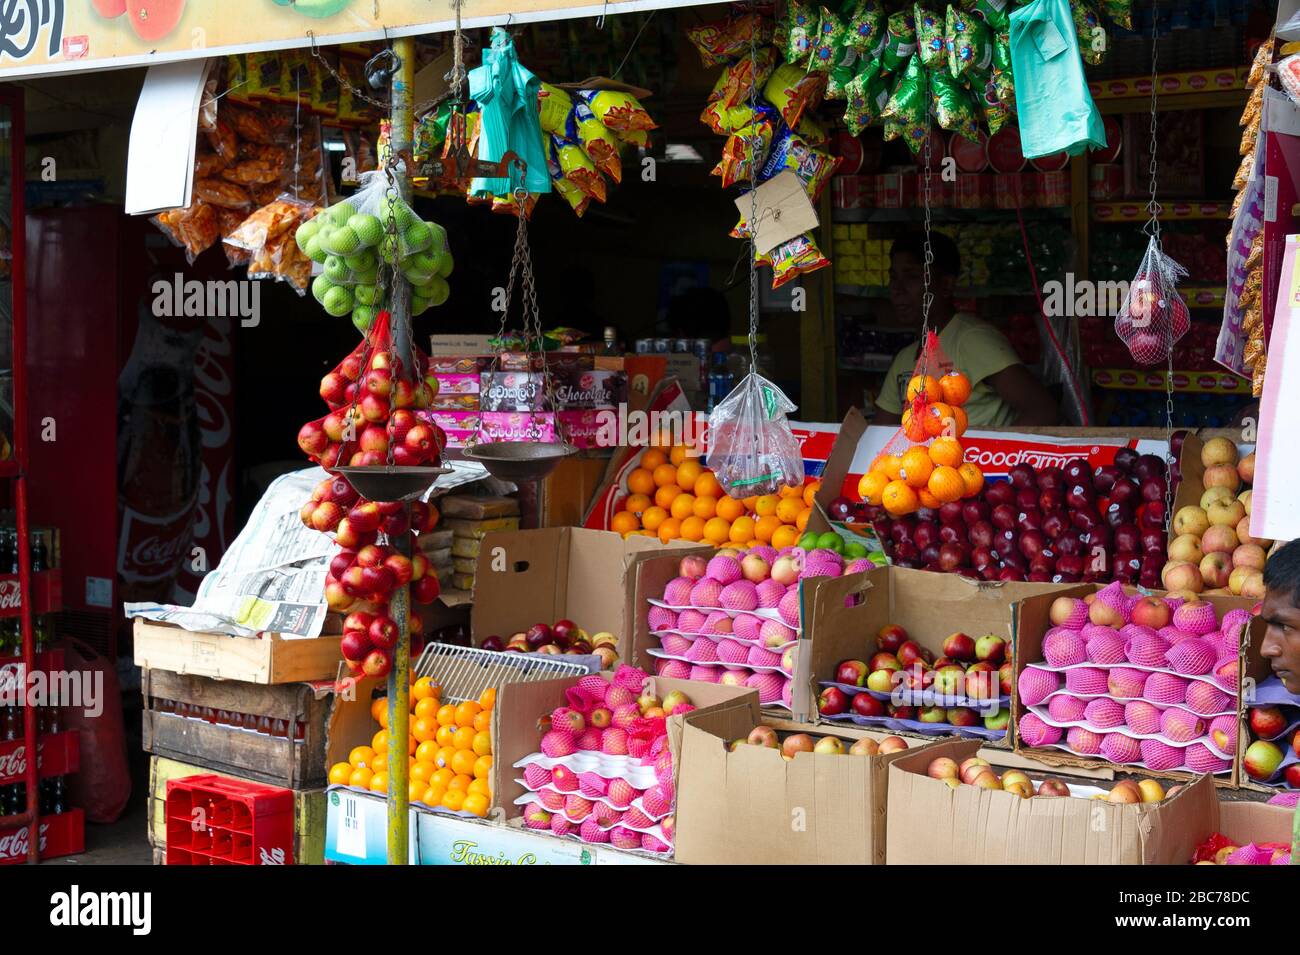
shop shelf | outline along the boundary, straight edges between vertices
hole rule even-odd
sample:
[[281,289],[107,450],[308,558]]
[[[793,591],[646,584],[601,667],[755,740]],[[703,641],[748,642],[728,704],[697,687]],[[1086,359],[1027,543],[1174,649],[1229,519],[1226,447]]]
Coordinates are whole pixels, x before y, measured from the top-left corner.
[[[1177,392],[1231,394],[1249,395],[1251,391],[1251,381],[1226,371],[1175,371],[1173,373],[1173,390]],[[1147,370],[1103,368],[1093,370],[1092,380],[1096,386],[1107,389],[1143,391],[1165,391],[1168,372],[1161,370]]]
[[[1231,200],[1170,200],[1161,203],[1161,221],[1217,220],[1230,218]],[[1136,222],[1145,222],[1149,215],[1146,200],[1134,200],[1091,203],[1091,217],[1094,222],[1124,224]]]
[[[1249,67],[1225,67],[1216,69],[1162,73],[1157,75],[1158,87],[1157,110],[1195,109],[1199,110],[1243,105],[1246,98],[1245,82]],[[1089,83],[1089,90],[1102,114],[1150,111],[1151,79],[1149,75],[1095,80]]]
[[169,780],[165,805],[168,865],[276,865],[293,863],[294,793],[290,790],[209,774]]
[[[832,221],[842,223],[913,223],[924,219],[924,208],[919,206],[903,208],[838,208],[833,211]],[[946,223],[984,223],[1017,220],[1016,209],[985,208],[971,209],[944,207],[931,207],[931,218],[933,222]],[[1071,209],[1067,206],[1047,208],[1026,208],[1019,210],[1026,220],[1052,219],[1069,219]]]

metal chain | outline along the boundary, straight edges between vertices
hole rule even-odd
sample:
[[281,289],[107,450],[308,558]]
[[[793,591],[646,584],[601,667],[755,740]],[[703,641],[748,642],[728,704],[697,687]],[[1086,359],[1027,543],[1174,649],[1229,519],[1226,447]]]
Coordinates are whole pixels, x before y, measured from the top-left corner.
[[322,55],[317,47],[314,32],[310,30],[306,32],[310,42],[310,50],[313,57],[321,63],[326,70],[339,85],[340,89],[345,89],[354,97],[364,101],[386,113],[391,110],[391,102],[386,102],[373,97],[355,87],[336,71]]
[[927,104],[927,130],[923,147],[924,151],[923,220],[924,251],[923,264],[922,326],[919,348],[921,356],[921,375],[929,375],[927,342],[929,330],[929,314],[935,297],[931,289],[933,256],[931,242],[932,220],[932,145],[934,125],[930,115],[931,106]]
[[1159,216],[1161,208],[1157,200],[1158,176],[1157,153],[1157,115],[1158,79],[1157,63],[1158,57],[1158,16],[1152,15],[1151,91],[1149,132],[1150,136],[1149,151],[1149,191],[1150,197],[1148,205],[1149,218],[1143,230],[1155,239],[1158,247],[1160,246],[1160,227]]
[[[750,223],[748,343],[750,360],[749,371],[753,374],[757,368],[757,342],[759,318],[759,302],[757,233],[759,228],[757,195],[758,171],[756,167],[760,160],[757,152],[760,140],[757,136],[751,149],[750,192],[751,203]],[[756,41],[757,29],[750,29],[750,82],[749,105],[752,113],[758,113],[757,92],[757,50]],[[750,0],[750,10],[756,24],[758,20],[757,0]]]

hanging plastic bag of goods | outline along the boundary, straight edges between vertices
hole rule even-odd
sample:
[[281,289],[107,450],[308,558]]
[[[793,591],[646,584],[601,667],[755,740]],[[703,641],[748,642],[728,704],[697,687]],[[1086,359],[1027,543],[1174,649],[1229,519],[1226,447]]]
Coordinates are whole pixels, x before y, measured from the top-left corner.
[[1140,266],[1117,315],[1115,323],[1116,332],[1139,364],[1151,365],[1168,361],[1176,342],[1190,330],[1190,314],[1176,288],[1178,280],[1187,276],[1186,270],[1163,253],[1158,240],[1154,235],[1150,240]]
[[725,492],[736,499],[776,493],[782,486],[800,486],[805,479],[800,445],[791,430],[786,416],[796,408],[776,385],[756,373],[751,373],[710,413],[708,463]]
[[469,72],[469,94],[481,107],[481,131],[478,144],[478,159],[498,163],[507,152],[515,152],[526,166],[521,178],[516,167],[512,167],[509,178],[476,178],[471,185],[470,195],[481,197],[508,197],[520,186],[530,193],[546,193],[552,190],[537,105],[540,80],[518,62],[513,40],[505,30],[493,28],[490,48],[483,52],[483,65]]

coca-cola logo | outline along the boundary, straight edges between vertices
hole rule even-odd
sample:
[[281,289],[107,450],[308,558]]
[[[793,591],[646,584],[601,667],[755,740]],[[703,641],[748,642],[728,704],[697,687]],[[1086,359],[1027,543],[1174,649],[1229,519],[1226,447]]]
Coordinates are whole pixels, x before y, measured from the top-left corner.
[[[0,756],[0,779],[8,779],[20,776],[25,773],[27,765],[25,751],[25,745],[21,744],[11,752]],[[40,761],[38,756],[38,767]]]
[[[18,859],[27,855],[29,847],[28,835],[29,828],[24,826],[0,837],[0,859]],[[49,823],[42,823],[39,828],[39,847],[42,852],[46,849],[47,842],[46,838],[49,827]]]
[[136,567],[144,567],[153,566],[161,568],[168,568],[174,566],[188,541],[190,524],[186,523],[185,532],[171,538],[152,536],[139,541],[131,550],[131,558]]
[[0,582],[0,610],[17,609],[21,607],[21,589],[18,579],[7,579]]

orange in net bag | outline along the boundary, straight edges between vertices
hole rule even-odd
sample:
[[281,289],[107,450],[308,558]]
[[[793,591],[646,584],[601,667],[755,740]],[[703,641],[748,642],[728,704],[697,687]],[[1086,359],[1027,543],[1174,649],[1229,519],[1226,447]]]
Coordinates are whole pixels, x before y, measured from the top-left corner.
[[858,493],[866,503],[883,507],[893,518],[910,514],[923,507],[935,509],[943,504],[974,496],[983,486],[984,477],[977,466],[964,460],[964,449],[959,439],[967,428],[967,417],[963,407],[973,389],[967,376],[953,366],[942,351],[936,332],[928,331],[906,391],[906,403],[899,428],[859,481]]

